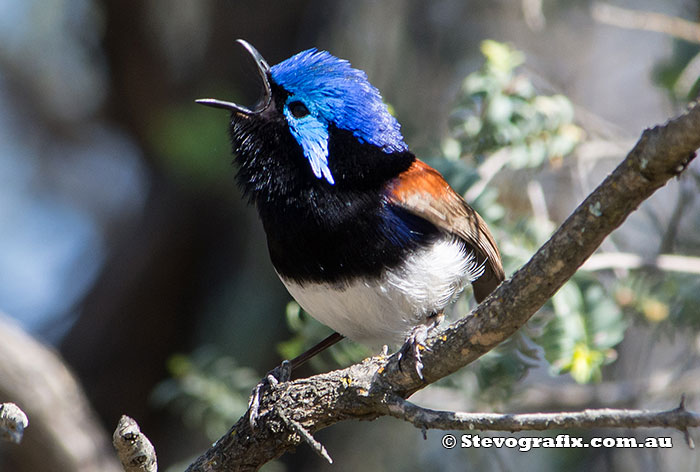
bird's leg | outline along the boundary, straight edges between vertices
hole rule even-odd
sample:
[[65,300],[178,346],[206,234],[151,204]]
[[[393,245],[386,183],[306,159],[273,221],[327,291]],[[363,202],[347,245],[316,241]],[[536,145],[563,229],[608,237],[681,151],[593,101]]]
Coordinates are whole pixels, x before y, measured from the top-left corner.
[[270,371],[264,377],[253,389],[249,403],[249,422],[252,430],[254,430],[259,414],[260,401],[265,388],[268,387],[273,390],[279,383],[289,381],[293,370],[299,367],[316,355],[344,338],[345,337],[337,333],[333,333],[318,343],[308,350],[291,360],[285,360],[281,364]]
[[290,361],[292,370],[297,368],[316,355],[343,339],[344,336],[335,332],[330,335],[306,351]]
[[401,361],[408,356],[409,351],[414,359],[414,366],[418,376],[422,381],[424,377],[422,373],[423,365],[421,355],[421,350],[429,349],[423,344],[427,338],[430,331],[439,325],[444,318],[444,313],[432,313],[427,319],[425,323],[420,324],[414,327],[407,339],[404,345],[399,352],[399,367],[401,370]]

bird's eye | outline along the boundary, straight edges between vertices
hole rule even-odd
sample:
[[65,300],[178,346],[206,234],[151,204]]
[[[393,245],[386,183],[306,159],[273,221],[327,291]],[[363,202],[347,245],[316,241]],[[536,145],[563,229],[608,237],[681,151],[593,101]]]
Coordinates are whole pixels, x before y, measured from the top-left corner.
[[296,101],[289,103],[288,107],[290,112],[296,118],[301,118],[308,115],[310,113],[306,106],[300,101]]

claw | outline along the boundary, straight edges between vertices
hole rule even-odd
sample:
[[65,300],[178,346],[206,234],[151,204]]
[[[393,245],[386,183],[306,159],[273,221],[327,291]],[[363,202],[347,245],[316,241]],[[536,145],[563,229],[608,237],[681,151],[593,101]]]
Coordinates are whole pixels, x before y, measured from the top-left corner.
[[[420,351],[423,349],[427,350],[428,348],[423,344],[427,338],[430,327],[426,325],[422,324],[414,328],[399,353],[399,367],[401,370],[401,361],[405,358],[412,357],[414,361],[414,367],[419,379],[424,380],[422,371],[424,366]],[[410,352],[411,356],[406,355]]]
[[255,431],[258,415],[259,417],[259,406],[261,391],[264,386],[265,379],[257,384],[253,390],[249,403],[249,423],[251,431]]
[[270,371],[264,377],[253,389],[249,403],[249,423],[252,431],[254,431],[259,417],[259,413],[260,401],[267,386],[273,391],[280,383],[291,380],[292,365],[290,361],[286,360]]
[[292,369],[300,366],[315,355],[343,339],[343,336],[334,332],[326,338],[310,349],[290,361],[286,360],[279,366],[267,373],[265,376],[253,389],[249,403],[249,423],[252,431],[256,429],[255,428],[259,414],[260,402],[266,388],[274,389],[279,383],[289,381],[291,377]]
[[425,380],[422,372],[424,365],[422,361],[421,350],[430,350],[425,344],[428,334],[444,320],[444,314],[440,312],[433,314],[427,318],[426,323],[415,326],[406,340],[404,345],[399,352],[398,356],[399,364],[399,368],[401,371],[401,360],[410,352],[414,360],[414,368],[420,380]]

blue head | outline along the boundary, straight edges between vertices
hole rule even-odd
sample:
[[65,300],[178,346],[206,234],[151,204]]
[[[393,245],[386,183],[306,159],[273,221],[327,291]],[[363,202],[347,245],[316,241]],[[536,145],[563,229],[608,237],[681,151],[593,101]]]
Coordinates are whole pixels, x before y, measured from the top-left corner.
[[[407,153],[408,149],[400,132],[400,125],[387,109],[378,90],[370,84],[365,72],[352,68],[348,61],[337,58],[327,52],[311,49],[301,52],[270,68],[257,51],[247,42],[238,40],[255,58],[264,86],[264,96],[257,108],[251,110],[236,104],[212,99],[197,100],[203,104],[233,111],[231,125],[234,149],[241,163],[240,179],[245,188],[253,192],[263,187],[268,188],[282,186],[290,173],[289,163],[299,151],[307,162],[306,173],[311,170],[314,179],[332,186],[339,180],[332,169],[342,169],[343,175],[355,173],[354,166],[358,174],[367,173],[367,162],[358,162],[355,156],[372,154],[371,166],[386,167],[390,155]],[[331,153],[333,136],[339,131],[353,137],[355,144],[363,149]],[[352,162],[332,162],[342,159]]]
[[407,151],[407,147],[400,132],[400,125],[388,111],[378,90],[370,84],[364,71],[352,68],[348,61],[336,58],[327,52],[310,49],[299,53],[272,67],[270,73],[272,80],[288,93],[282,109],[293,136],[301,147],[316,177],[323,178],[330,184],[335,184],[328,163],[329,126],[333,125],[340,129],[349,131],[362,143],[368,143],[376,146],[386,153]]

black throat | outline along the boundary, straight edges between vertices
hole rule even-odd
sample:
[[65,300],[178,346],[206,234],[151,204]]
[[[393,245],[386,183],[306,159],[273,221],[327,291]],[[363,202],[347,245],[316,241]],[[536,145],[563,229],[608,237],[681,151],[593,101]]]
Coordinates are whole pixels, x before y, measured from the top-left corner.
[[239,168],[237,180],[250,200],[256,205],[267,235],[269,252],[277,272],[283,277],[297,281],[340,283],[359,277],[378,277],[384,269],[401,263],[408,252],[432,240],[438,231],[432,224],[389,203],[386,194],[386,183],[408,169],[416,158],[411,152],[386,153],[372,144],[360,143],[350,132],[333,127],[329,129],[329,166],[335,180],[334,186],[316,177],[297,143],[289,132],[283,119],[271,115],[260,119],[233,120],[231,131],[234,150]]

